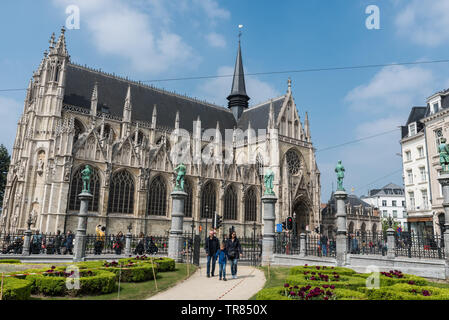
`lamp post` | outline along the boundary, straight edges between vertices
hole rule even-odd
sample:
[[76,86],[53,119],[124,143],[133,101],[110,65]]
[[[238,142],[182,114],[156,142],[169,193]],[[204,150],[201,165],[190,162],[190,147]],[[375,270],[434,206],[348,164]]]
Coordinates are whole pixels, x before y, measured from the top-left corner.
[[125,242],[125,255],[131,255],[131,242],[132,236],[131,232],[132,228],[132,223],[131,223],[127,226],[128,232],[126,235]]

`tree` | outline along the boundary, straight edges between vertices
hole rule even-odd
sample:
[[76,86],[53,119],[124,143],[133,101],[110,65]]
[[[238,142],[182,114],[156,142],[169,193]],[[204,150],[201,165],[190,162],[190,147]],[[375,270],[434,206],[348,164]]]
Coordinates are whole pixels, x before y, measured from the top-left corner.
[[4,206],[3,205],[3,201],[6,184],[7,180],[7,176],[10,164],[10,156],[6,147],[2,144],[0,146],[0,207]]
[[[389,229],[389,223],[388,219],[382,219],[382,229],[384,237],[388,236],[387,235],[387,229]],[[390,217],[390,218],[392,221],[392,229],[396,231],[398,226],[400,225],[398,221],[395,220]]]

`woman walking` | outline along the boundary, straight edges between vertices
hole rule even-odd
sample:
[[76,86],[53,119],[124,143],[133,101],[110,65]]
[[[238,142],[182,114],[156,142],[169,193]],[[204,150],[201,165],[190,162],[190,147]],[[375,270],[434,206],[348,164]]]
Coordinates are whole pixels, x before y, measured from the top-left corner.
[[239,257],[243,255],[241,247],[240,242],[237,237],[235,231],[232,231],[229,238],[226,243],[226,250],[227,250],[230,263],[231,267],[231,274],[233,279],[237,279],[237,265]]

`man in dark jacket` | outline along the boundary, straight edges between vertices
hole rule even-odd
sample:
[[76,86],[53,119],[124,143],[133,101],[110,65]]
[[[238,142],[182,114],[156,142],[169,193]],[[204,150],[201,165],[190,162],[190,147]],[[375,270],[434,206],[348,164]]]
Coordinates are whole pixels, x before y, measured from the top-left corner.
[[56,234],[54,243],[55,253],[60,254],[61,254],[61,250],[60,249],[62,245],[62,238],[63,238],[60,230],[57,230],[57,234]]
[[[207,239],[206,237],[205,245],[205,249],[207,256],[207,277],[210,277],[210,275],[214,276],[215,269],[216,263],[217,258],[216,253],[219,249],[219,242],[217,238],[215,236],[214,231],[211,230]],[[212,261],[212,271],[211,268],[211,259]]]

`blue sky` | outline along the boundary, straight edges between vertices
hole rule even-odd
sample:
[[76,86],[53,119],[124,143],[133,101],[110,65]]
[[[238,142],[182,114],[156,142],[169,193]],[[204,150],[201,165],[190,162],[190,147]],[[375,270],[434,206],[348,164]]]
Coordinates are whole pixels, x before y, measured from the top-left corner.
[[[201,0],[81,0],[42,0],[32,1],[18,0],[0,2],[0,31],[2,42],[0,53],[0,89],[25,88],[33,72],[39,64],[52,32],[58,33],[68,16],[65,12],[68,5],[77,5],[80,9],[80,30],[67,30],[67,44],[72,61],[139,80],[226,74],[232,73],[236,52],[238,25],[244,24],[242,46],[245,69],[248,73],[414,61],[447,59],[449,32],[448,0],[297,1]],[[405,122],[411,107],[425,104],[426,97],[449,86],[449,64],[434,64],[309,73],[251,76],[247,77],[247,90],[253,104],[286,92],[287,77],[292,77],[294,97],[301,117],[308,111],[311,123],[312,138],[316,149],[322,184],[322,200],[327,202],[335,176],[333,170],[338,160],[342,160],[347,170],[346,188],[361,196],[371,188],[381,187],[389,182],[402,183],[399,136],[399,131],[347,146],[319,152],[324,148],[394,129]],[[160,82],[157,86],[224,105],[232,83],[228,77],[219,79]],[[15,134],[16,124],[23,109],[24,91],[0,91],[1,142],[11,149]],[[377,5],[380,10],[380,30],[368,30],[365,25],[367,5]]]

